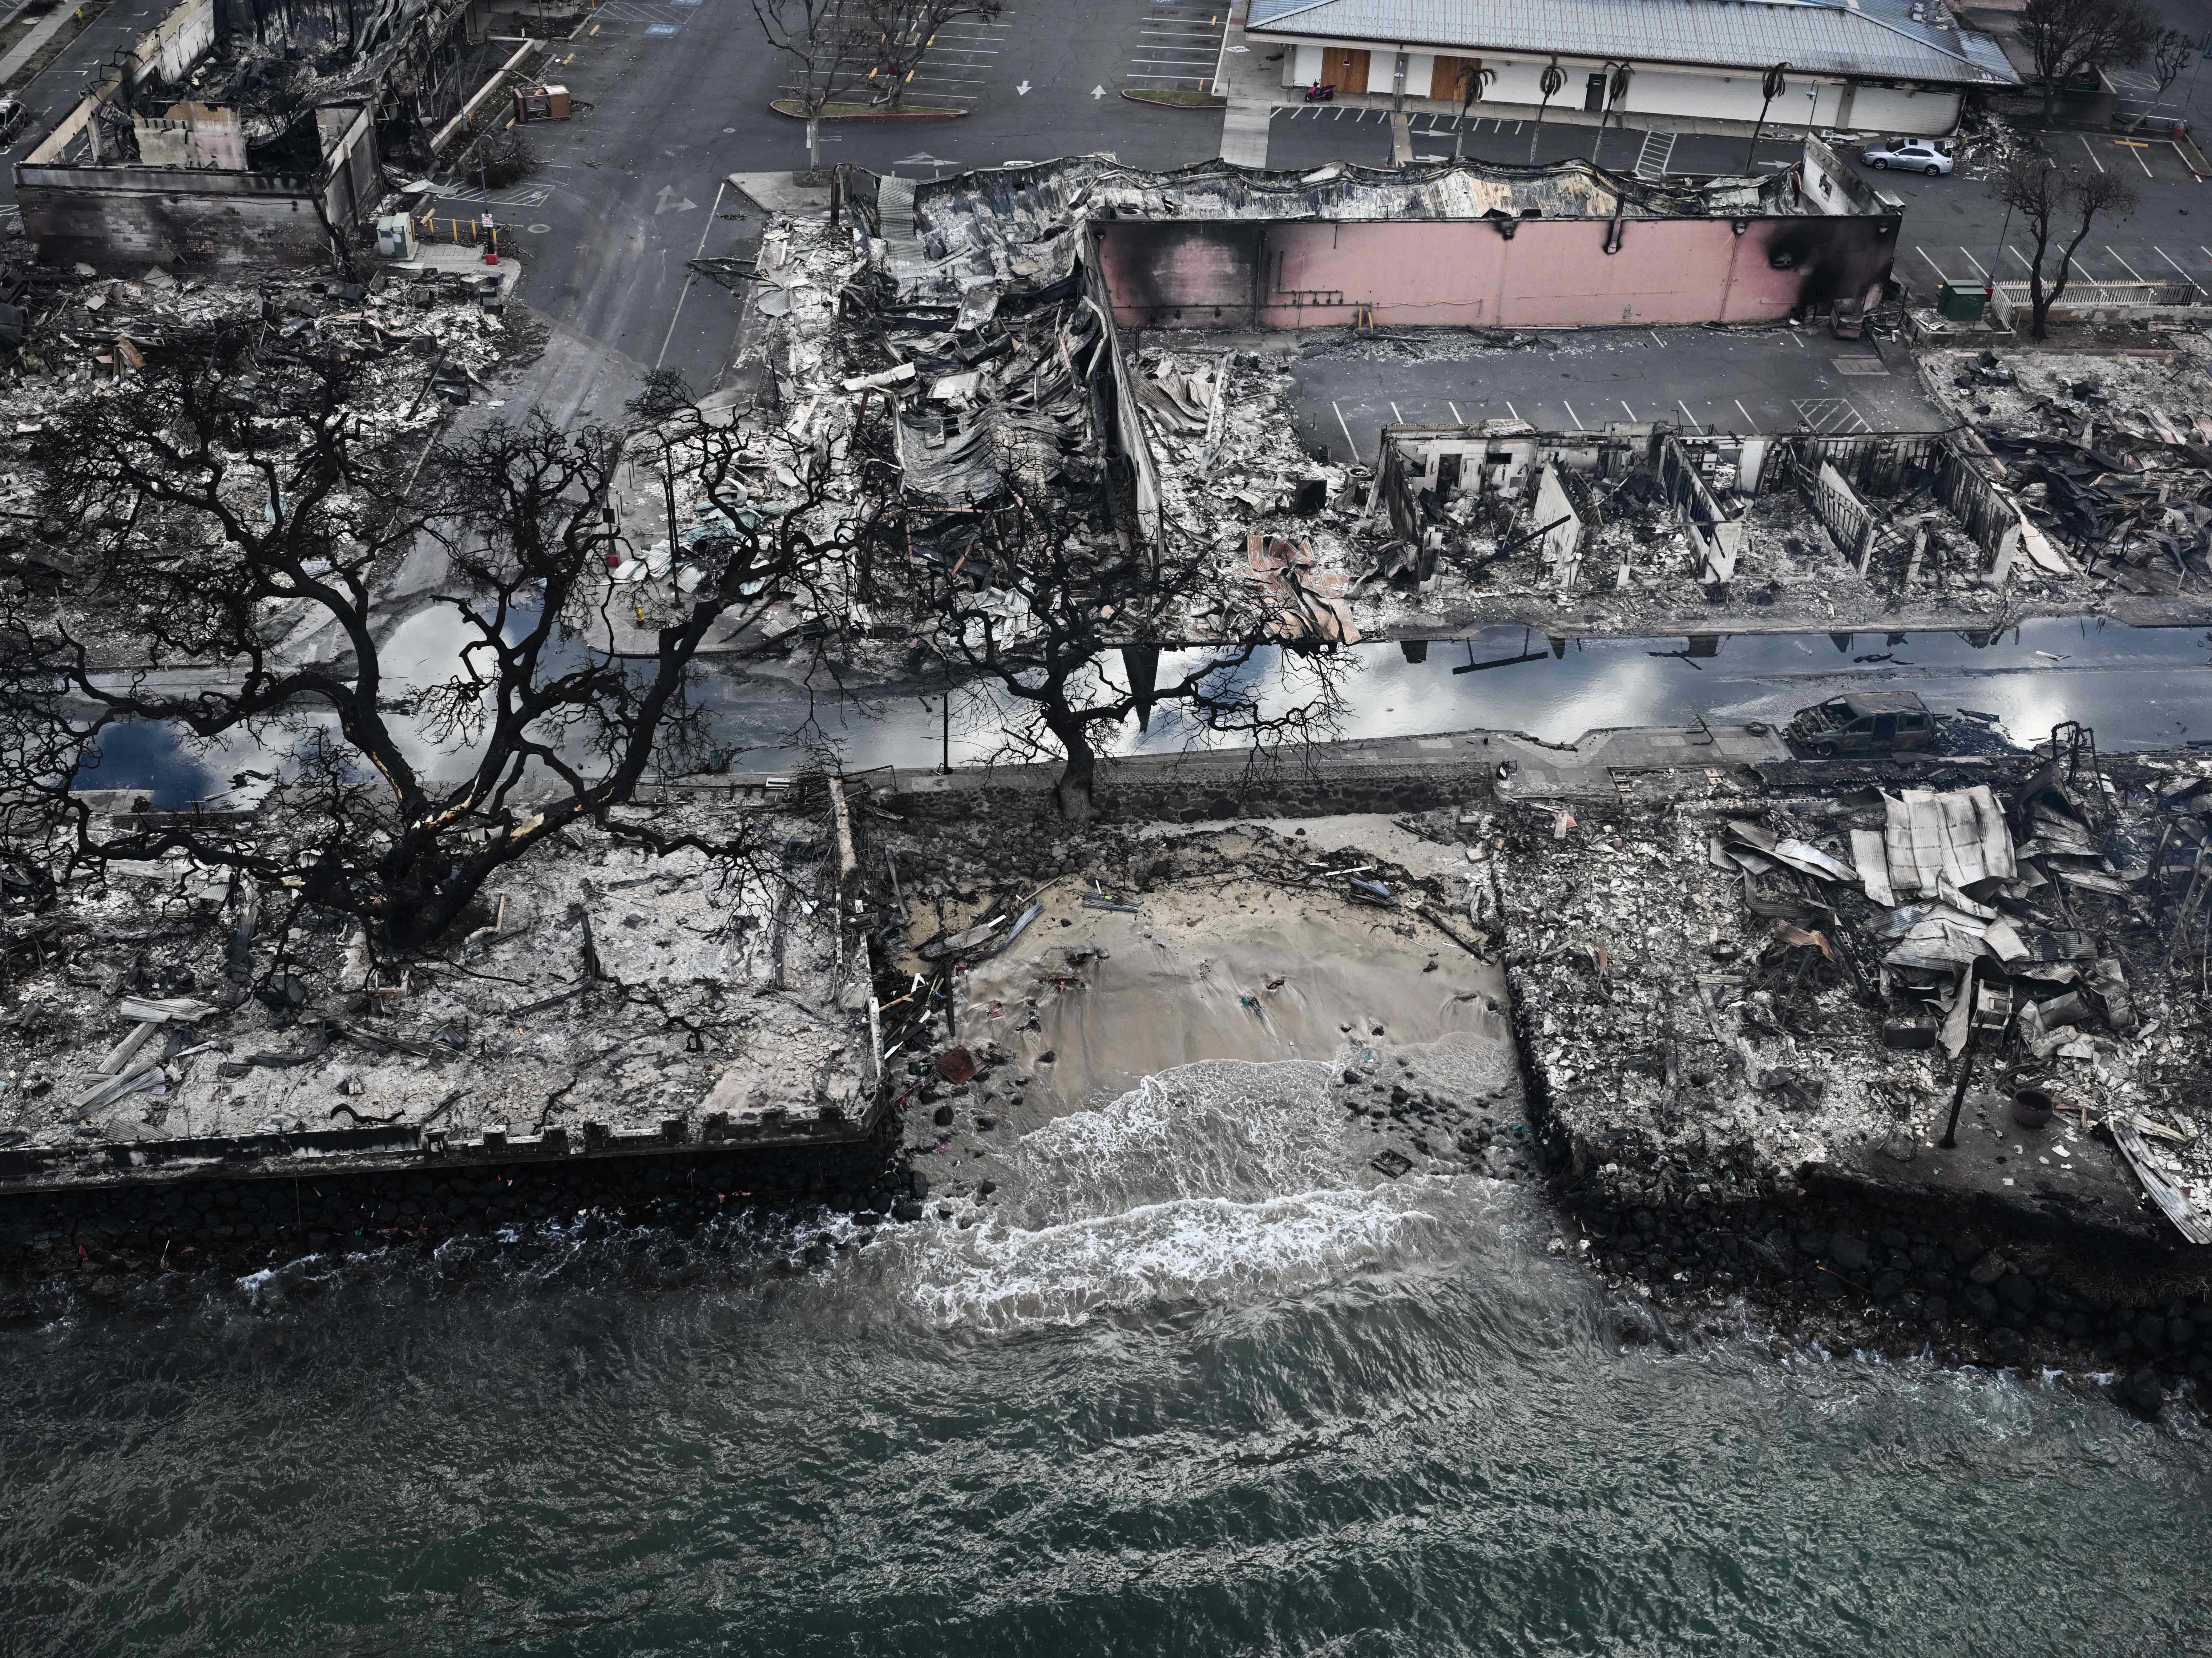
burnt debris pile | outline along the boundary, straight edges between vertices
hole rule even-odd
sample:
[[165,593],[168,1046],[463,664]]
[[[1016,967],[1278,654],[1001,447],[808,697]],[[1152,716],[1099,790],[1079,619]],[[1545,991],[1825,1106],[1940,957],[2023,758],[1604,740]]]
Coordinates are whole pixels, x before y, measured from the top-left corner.
[[1533,1066],[1571,1169],[1630,1206],[1700,1193],[1755,1200],[1825,1174],[1942,1205],[1989,1205],[2023,1224],[2077,1226],[2154,1249],[2212,1242],[2212,1106],[2195,1061],[2203,1047],[2211,768],[2180,758],[2099,758],[2090,733],[2067,726],[2028,757],[1754,766],[1758,792],[1717,778],[1654,807],[1589,823],[1567,811],[1523,811],[1509,842],[1509,963]]
[[2212,576],[2212,416],[2204,413],[2212,388],[2205,372],[2202,335],[2184,333],[2158,349],[2118,354],[1944,352],[1925,358],[1923,371],[1934,394],[1959,411],[1969,430],[1960,435],[1987,457],[2033,525],[2082,571],[2092,591],[2159,601],[2203,588]]

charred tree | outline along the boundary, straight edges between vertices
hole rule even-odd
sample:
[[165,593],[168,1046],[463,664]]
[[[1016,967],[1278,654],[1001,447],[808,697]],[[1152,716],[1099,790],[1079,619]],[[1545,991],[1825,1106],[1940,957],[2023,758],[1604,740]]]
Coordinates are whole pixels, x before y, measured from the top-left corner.
[[878,40],[868,13],[868,0],[750,0],[756,17],[772,50],[788,64],[789,76],[782,88],[782,97],[796,106],[805,124],[810,173],[820,171],[819,125],[826,108],[864,83],[877,59]]
[[[1193,744],[1219,738],[1244,738],[1253,755],[1328,735],[1341,708],[1341,682],[1349,661],[1332,646],[1311,639],[1304,624],[1245,572],[1243,562],[1206,545],[1132,550],[1119,531],[1094,530],[1048,493],[1009,488],[994,505],[948,522],[957,526],[950,540],[923,525],[908,526],[916,544],[936,546],[938,573],[919,598],[925,628],[935,649],[954,670],[981,681],[994,708],[994,762],[1060,762],[1055,800],[1061,816],[1079,823],[1092,817],[1099,762],[1111,732],[1133,716],[1148,724],[1155,708],[1182,724]],[[1153,683],[1161,645],[1188,641],[1191,648],[1176,653],[1164,683]],[[1115,684],[1106,659],[1118,650],[1126,683]]]
[[[707,507],[679,527],[671,489],[668,526],[690,586],[658,595],[654,616],[609,567],[623,554],[607,502],[620,469],[653,464],[605,428],[560,432],[538,416],[430,445],[373,441],[349,401],[353,371],[341,361],[302,359],[252,375],[213,349],[179,355],[51,420],[35,453],[47,531],[71,538],[82,579],[68,587],[0,585],[0,850],[60,875],[181,852],[361,922],[380,950],[415,950],[446,931],[494,872],[586,820],[653,845],[652,833],[609,818],[657,762],[701,737],[690,689],[702,643],[714,629],[743,648],[772,607],[842,580],[840,548],[862,531],[850,509],[817,514],[829,493],[829,457],[690,410],[654,431],[660,455],[681,454],[684,495]],[[105,827],[70,791],[119,729],[144,722],[169,727],[201,752],[252,749],[279,779],[246,830],[165,813],[155,827]],[[402,557],[411,555],[443,572],[408,610],[453,641],[437,671],[408,677],[387,659],[392,623],[377,597]]]
[[867,71],[874,90],[874,100],[895,110],[902,108],[906,86],[921,66],[938,33],[950,23],[970,18],[988,23],[1004,15],[1004,0],[856,0],[874,40],[875,64]]
[[[2021,219],[2034,249],[2028,265],[2032,338],[2045,340],[2050,311],[2065,292],[2073,275],[2073,258],[2099,216],[2130,216],[2137,206],[2137,194],[2126,180],[2114,173],[2069,172],[2047,156],[2018,149],[2007,157],[1989,183],[1991,195]],[[2055,248],[2060,252],[2054,274],[2048,274],[2049,254]],[[2070,219],[2074,224],[2069,234],[2063,222]]]
[[2021,39],[2027,49],[2044,94],[2043,119],[2051,120],[2060,86],[2094,70],[2132,65],[2153,48],[2161,34],[2161,21],[2147,0],[2027,0],[2020,15]]

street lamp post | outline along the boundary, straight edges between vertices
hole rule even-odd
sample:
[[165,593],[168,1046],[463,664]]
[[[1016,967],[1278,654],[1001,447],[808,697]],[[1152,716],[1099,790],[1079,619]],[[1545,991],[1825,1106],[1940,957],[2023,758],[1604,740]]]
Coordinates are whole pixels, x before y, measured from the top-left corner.
[[1943,1150],[1956,1149],[1956,1129],[1972,1071],[1974,1054],[1975,1017],[1978,1011],[1975,1005],[1979,964],[1978,959],[1969,963],[1968,971],[1961,993],[1966,1003],[1966,1030],[1945,1132],[1938,1144]]

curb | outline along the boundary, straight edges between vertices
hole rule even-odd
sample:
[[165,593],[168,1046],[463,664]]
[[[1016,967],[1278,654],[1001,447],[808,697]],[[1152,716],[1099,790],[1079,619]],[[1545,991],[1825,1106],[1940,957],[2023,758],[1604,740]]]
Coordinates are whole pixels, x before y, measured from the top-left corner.
[[1125,100],[1150,106],[1204,113],[1220,113],[1229,106],[1225,98],[1216,103],[1207,104],[1194,104],[1172,101],[1152,96],[1141,92],[1121,89],[1119,95]]
[[[837,115],[824,115],[817,118],[824,123],[860,121],[871,122],[934,121],[963,118],[970,112],[963,110],[931,110],[925,111]],[[782,100],[772,100],[769,106],[771,112],[791,119],[805,121],[805,116],[781,106]]]

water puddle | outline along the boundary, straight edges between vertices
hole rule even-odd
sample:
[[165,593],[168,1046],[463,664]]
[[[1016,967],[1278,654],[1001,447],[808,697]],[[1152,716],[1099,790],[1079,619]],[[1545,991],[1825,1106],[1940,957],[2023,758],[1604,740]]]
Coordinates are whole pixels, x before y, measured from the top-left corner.
[[[1802,707],[1852,687],[1911,689],[1940,711],[1968,708],[1995,715],[2016,743],[2034,742],[2067,719],[2093,726],[2106,751],[2212,739],[2212,641],[2196,629],[2138,629],[2087,620],[2033,620],[1996,636],[1952,633],[1713,635],[1644,640],[1553,640],[1522,629],[1482,629],[1462,641],[1357,646],[1344,659],[1345,711],[1333,734],[1344,738],[1389,738],[1473,728],[1521,731],[1553,743],[1607,727],[1758,719],[1778,723]],[[805,765],[824,747],[849,768],[975,764],[1005,753],[1002,706],[982,685],[955,689],[949,725],[939,682],[843,696],[831,684],[708,672],[701,699],[712,715],[711,746],[739,770]],[[241,755],[234,744],[216,756],[199,756],[165,732],[118,733],[84,786],[148,788],[160,807],[179,807],[223,786]],[[1164,708],[1143,730],[1132,720],[1108,747],[1125,754],[1179,752],[1199,738]],[[1245,672],[1268,708],[1287,708],[1306,694],[1279,651],[1260,652]],[[434,775],[459,776],[470,765],[464,746],[422,753]],[[410,635],[398,667],[428,675],[437,641]],[[1168,653],[1158,670],[1163,683],[1198,653]],[[1100,670],[1113,684],[1126,683],[1117,659]]]

